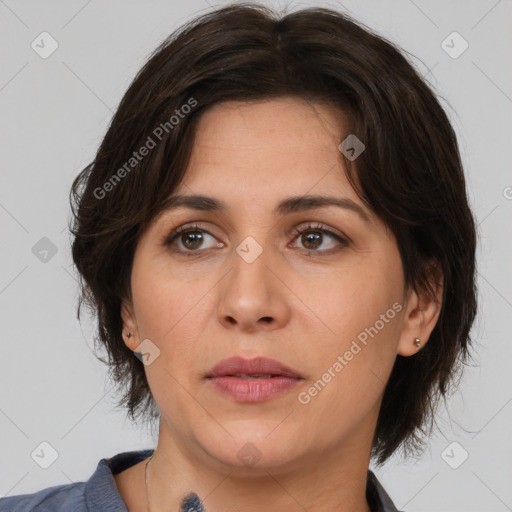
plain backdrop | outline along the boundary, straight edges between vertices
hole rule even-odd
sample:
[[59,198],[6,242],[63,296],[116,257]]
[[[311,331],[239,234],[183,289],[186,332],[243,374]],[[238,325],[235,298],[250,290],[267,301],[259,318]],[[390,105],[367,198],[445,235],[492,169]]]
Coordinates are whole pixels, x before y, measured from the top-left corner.
[[[112,383],[106,379],[106,368],[92,355],[92,327],[89,321],[76,321],[77,284],[70,254],[68,194],[73,177],[92,160],[111,117],[127,87],[152,50],[176,28],[194,16],[228,2],[127,1],[74,0],[65,2],[0,0],[0,106],[1,110],[0,273],[1,356],[0,361],[0,495],[30,493],[48,486],[87,480],[100,459],[120,452],[154,447],[155,439],[126,420],[123,410],[116,409]],[[440,409],[437,431],[421,459],[405,462],[395,457],[376,473],[399,509],[415,512],[498,512],[512,510],[512,395],[510,321],[512,315],[511,242],[512,180],[511,170],[512,80],[512,2],[508,0],[453,1],[399,0],[367,0],[336,2],[287,2],[289,11],[317,4],[345,11],[408,51],[414,64],[435,88],[457,132],[467,177],[470,201],[478,221],[479,238],[478,257],[479,314],[472,332],[477,342],[474,367],[468,368],[459,390],[448,402],[448,410]],[[31,455],[43,446],[57,458],[46,470]],[[276,0],[265,4],[280,9],[286,5]],[[52,50],[51,45],[59,45],[46,59],[40,53]]]

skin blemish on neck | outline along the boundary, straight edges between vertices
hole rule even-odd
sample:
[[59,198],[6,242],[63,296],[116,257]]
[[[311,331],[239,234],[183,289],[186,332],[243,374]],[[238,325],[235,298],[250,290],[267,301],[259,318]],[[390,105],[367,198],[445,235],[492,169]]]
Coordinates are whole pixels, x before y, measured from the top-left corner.
[[181,503],[180,512],[205,512],[204,506],[202,502],[198,496],[193,492],[188,493],[183,499]]

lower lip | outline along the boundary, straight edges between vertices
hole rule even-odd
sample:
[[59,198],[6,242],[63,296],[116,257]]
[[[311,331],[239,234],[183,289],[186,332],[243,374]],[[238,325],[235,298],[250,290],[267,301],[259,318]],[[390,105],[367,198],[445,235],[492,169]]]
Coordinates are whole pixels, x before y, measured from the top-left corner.
[[281,376],[279,377],[252,379],[253,380],[230,376],[225,376],[221,377],[213,377],[208,379],[216,390],[238,402],[261,402],[272,398],[294,387],[301,379]]

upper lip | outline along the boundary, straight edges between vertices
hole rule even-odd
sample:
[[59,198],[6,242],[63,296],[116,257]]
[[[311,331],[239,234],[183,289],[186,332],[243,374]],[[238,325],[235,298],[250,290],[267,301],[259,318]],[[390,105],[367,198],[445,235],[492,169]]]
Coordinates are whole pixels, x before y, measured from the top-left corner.
[[247,359],[237,356],[225,359],[216,364],[206,375],[206,378],[235,375],[239,374],[250,375],[266,375],[266,374],[283,376],[295,378],[303,378],[298,372],[280,362],[270,358],[264,357],[256,357],[251,359]]

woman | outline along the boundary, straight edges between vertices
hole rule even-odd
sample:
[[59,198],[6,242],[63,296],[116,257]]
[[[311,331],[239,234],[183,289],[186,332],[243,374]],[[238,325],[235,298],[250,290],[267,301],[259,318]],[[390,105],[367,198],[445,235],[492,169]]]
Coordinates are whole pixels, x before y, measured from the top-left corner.
[[81,277],[81,302],[97,311],[99,342],[108,351],[111,374],[127,390],[119,404],[127,407],[130,418],[159,422],[157,448],[123,453],[102,460],[88,482],[63,485],[0,500],[0,510],[261,511],[287,510],[372,512],[398,510],[369,467],[371,457],[380,466],[396,451],[417,452],[431,431],[436,402],[446,394],[470,347],[469,333],[476,313],[474,219],[468,203],[462,166],[454,131],[436,96],[395,46],[346,15],[322,8],[305,9],[280,18],[267,8],[253,4],[231,5],[193,20],[158,47],[126,92],[92,164],[73,183],[73,258]]

